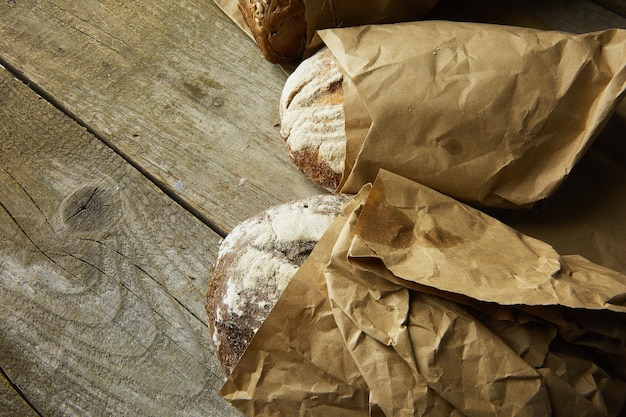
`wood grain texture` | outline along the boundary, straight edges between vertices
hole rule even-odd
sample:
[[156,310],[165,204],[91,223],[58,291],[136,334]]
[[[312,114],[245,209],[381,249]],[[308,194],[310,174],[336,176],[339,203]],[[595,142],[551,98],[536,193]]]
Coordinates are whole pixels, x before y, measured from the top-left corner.
[[222,384],[222,374],[212,352],[203,307],[210,265],[221,238],[175,203],[107,147],[2,69],[0,82],[0,367],[43,416],[127,415],[230,416],[235,412],[215,394]]
[[42,0],[0,5],[0,52],[5,62],[43,90],[59,104],[157,182],[198,210],[198,214],[214,223],[217,229],[226,233],[236,224],[273,204],[326,192],[313,184],[289,164],[284,143],[278,133],[278,98],[286,76],[280,68],[265,61],[252,41],[209,0],[119,2],[111,0],[97,1]]
[[19,394],[11,383],[1,371],[0,374],[0,417],[38,417],[37,412],[33,410],[25,400]]
[[626,18],[626,2],[623,0],[592,0],[596,3],[615,13],[620,15]]
[[496,0],[474,0],[470,1],[456,0],[440,0],[429,16],[432,19],[443,19],[501,24],[530,27],[546,30],[556,30],[574,33],[583,33],[612,28],[621,28],[626,29],[626,18],[610,11],[589,0],[511,0],[504,2]]

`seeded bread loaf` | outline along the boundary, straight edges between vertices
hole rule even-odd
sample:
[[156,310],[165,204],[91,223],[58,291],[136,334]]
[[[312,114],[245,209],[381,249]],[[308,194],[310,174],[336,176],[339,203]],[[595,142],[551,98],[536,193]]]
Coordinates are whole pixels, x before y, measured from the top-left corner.
[[306,45],[307,31],[304,0],[239,0],[238,6],[247,25],[250,29],[261,51],[266,59],[273,63],[297,63],[301,58]]
[[211,278],[207,294],[206,309],[214,350],[226,375],[230,375],[254,335],[278,300],[283,290],[310,253],[330,224],[339,215],[341,205],[351,199],[349,195],[335,194],[314,196],[310,198],[272,207],[236,226],[224,240],[212,267]]
[[344,167],[346,143],[345,129],[344,96],[342,85],[343,76],[334,57],[327,48],[322,48],[312,56],[302,62],[288,78],[284,86],[279,103],[279,112],[281,123],[280,133],[286,143],[291,163],[315,182],[329,190],[335,191],[341,180]]
[[436,4],[438,0],[346,0],[338,1],[316,0],[234,0],[244,20],[265,58],[273,63],[284,64],[296,64],[300,62],[315,32],[320,29],[390,23],[406,22],[421,18]]

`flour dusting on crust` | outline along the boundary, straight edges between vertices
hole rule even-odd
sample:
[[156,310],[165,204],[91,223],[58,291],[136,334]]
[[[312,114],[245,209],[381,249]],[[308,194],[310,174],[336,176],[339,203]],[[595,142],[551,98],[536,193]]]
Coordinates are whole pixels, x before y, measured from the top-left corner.
[[284,289],[332,222],[340,212],[341,205],[349,200],[351,196],[339,195],[319,195],[306,199],[273,207],[239,224],[223,241],[213,266],[206,307],[214,348],[225,372],[228,376],[251,339],[277,301]]
[[[290,155],[292,163],[315,181],[330,189],[336,189],[344,168],[346,140],[345,133],[344,97],[342,86],[343,76],[334,57],[327,48],[323,48],[315,54],[301,63],[288,78],[281,94],[279,110],[281,121],[280,135],[285,139]],[[297,154],[305,154],[304,158]]]

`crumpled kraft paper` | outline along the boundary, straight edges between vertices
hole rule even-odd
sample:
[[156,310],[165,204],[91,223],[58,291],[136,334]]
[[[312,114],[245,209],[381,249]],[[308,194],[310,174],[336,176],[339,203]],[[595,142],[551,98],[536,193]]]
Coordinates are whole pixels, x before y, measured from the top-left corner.
[[579,35],[518,27],[442,21],[423,21],[322,30],[317,33],[337,59],[344,75],[345,108],[347,145],[344,175],[339,191],[350,193],[358,191],[362,185],[374,181],[379,169],[392,171],[466,202],[492,207],[525,207],[552,194],[591,144],[626,92],[626,30],[617,29]]
[[382,170],[370,190],[369,185],[331,228],[292,280],[220,393],[247,415],[482,416],[486,415],[519,416],[618,416],[626,402],[626,277],[576,256],[561,256],[548,245],[515,232],[502,223],[422,185]]
[[[387,176],[382,175],[359,216],[360,221],[355,228],[349,255],[354,262],[362,257],[369,264],[376,259],[378,267],[411,284],[451,293],[458,293],[479,301],[504,305],[560,306],[593,310],[606,309],[626,313],[626,282],[623,275],[575,256],[560,256],[550,245],[522,234],[478,210],[473,209],[459,202],[425,187],[413,187],[398,190],[400,178],[395,178],[391,186],[397,188],[392,192],[385,192]],[[376,198],[387,198],[379,203]]]
[[561,187],[549,198],[536,204],[532,209],[508,210],[491,210],[493,215],[507,224],[525,234],[549,243],[561,254],[579,254],[596,263],[626,275],[626,167],[623,162],[626,158],[626,116],[626,102],[622,102],[622,113],[614,115],[589,150],[578,163]]

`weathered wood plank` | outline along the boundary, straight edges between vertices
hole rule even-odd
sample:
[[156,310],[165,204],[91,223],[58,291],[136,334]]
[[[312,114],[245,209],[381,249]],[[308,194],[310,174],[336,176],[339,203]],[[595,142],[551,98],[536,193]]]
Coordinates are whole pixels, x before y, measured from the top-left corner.
[[626,2],[623,0],[592,0],[596,3],[626,18]]
[[138,2],[98,1],[40,0],[30,2],[20,1],[0,4],[0,58],[30,81],[44,90],[50,97],[158,183],[198,210],[198,214],[215,223],[217,229],[226,232],[239,222],[272,204],[324,192],[289,165],[284,144],[278,133],[278,98],[286,76],[280,68],[265,61],[254,44],[227,18],[211,0],[188,0],[181,2],[142,1]]
[[577,33],[589,32],[611,28],[619,28],[626,29],[626,18],[587,0],[559,0],[541,1],[535,0],[532,2],[533,8],[533,13],[542,21],[545,28]]
[[211,350],[203,307],[210,265],[221,238],[174,202],[106,146],[2,69],[0,82],[0,367],[43,416],[96,415],[230,416],[235,412],[215,394],[223,378]]
[[10,381],[6,378],[4,374],[0,371],[0,417],[37,417],[38,415],[18,393],[14,388]]
[[524,26],[547,30],[557,30],[575,33],[581,33],[612,28],[626,28],[626,19],[588,0],[511,0],[504,2],[496,0],[474,0],[470,1],[456,0],[440,0],[429,17],[445,19]]

